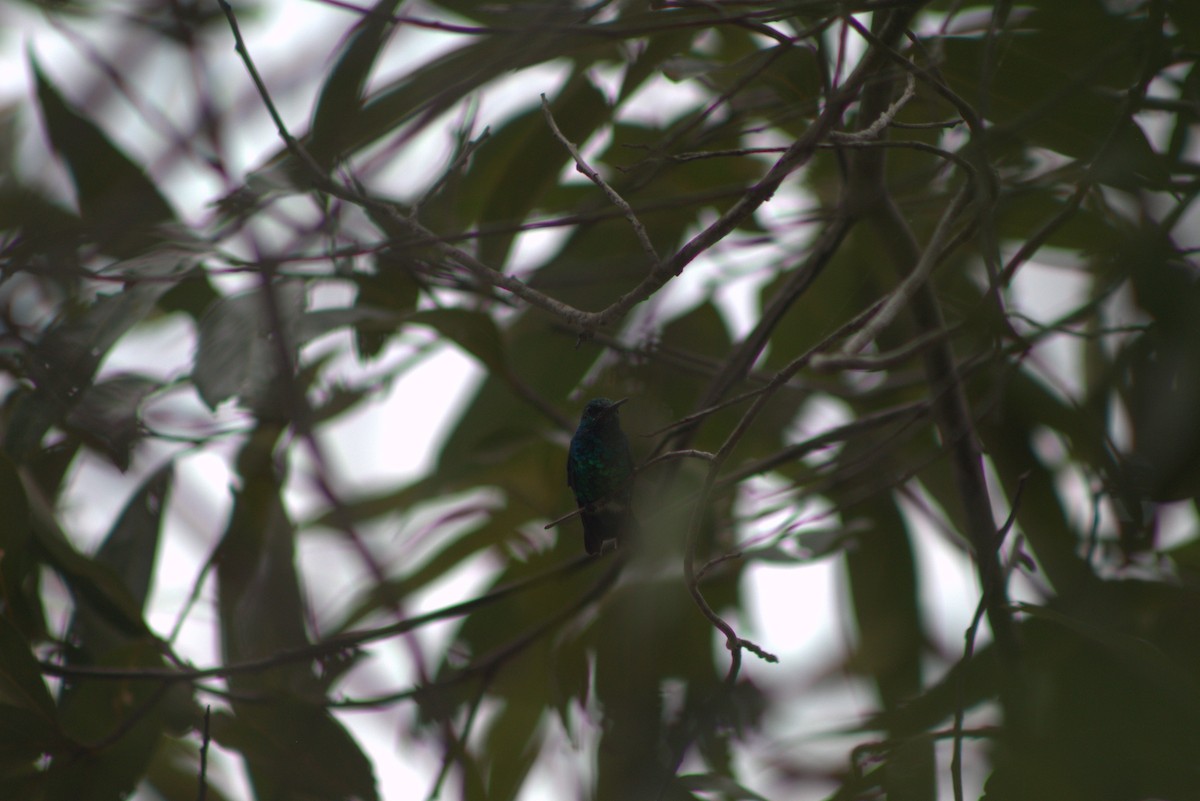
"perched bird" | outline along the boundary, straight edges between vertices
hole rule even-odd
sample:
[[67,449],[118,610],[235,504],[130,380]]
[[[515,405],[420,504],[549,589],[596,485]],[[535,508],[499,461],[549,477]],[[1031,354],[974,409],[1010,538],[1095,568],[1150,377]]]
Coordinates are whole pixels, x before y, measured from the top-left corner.
[[590,555],[598,554],[605,540],[620,540],[633,532],[634,522],[631,509],[632,483],[634,467],[628,439],[620,426],[618,407],[628,399],[614,401],[604,398],[597,398],[588,402],[583,411],[579,426],[570,443],[567,465],[567,481],[582,511],[580,515],[583,524],[585,550]]

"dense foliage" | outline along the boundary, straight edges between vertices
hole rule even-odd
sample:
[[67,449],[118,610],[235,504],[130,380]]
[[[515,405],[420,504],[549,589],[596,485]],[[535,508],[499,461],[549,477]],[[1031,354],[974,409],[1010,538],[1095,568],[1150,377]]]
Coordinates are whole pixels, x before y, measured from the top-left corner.
[[[238,754],[255,799],[396,798],[347,721],[373,715],[402,732],[392,760],[424,748],[428,797],[508,798],[685,799],[815,798],[1192,799],[1200,796],[1200,549],[1194,500],[1200,492],[1200,291],[1197,229],[1200,5],[1190,0],[639,2],[311,2],[341,25],[301,41],[271,40],[253,3],[50,0],[0,9],[0,20],[29,22],[29,95],[4,111],[0,151],[0,390],[0,798],[40,799],[225,798],[243,793],[207,755]],[[408,370],[445,344],[471,356],[483,375],[422,476],[369,490],[347,481],[327,451],[340,423],[384,400]],[[566,444],[585,399],[618,397],[636,455],[637,544],[587,558],[565,479]],[[846,653],[826,655],[827,674],[798,681],[748,624],[757,565],[842,567]],[[921,537],[942,538],[974,564],[979,609],[961,647],[934,641],[915,549]],[[840,750],[782,736],[779,721],[821,714],[823,696],[852,676],[864,700],[817,725]],[[232,480],[188,501],[194,530],[179,524],[181,465],[199,455],[224,464]],[[121,489],[123,509],[96,543],[75,530],[96,519],[73,505],[90,482]],[[182,543],[201,552],[188,576],[161,574],[161,553]],[[469,573],[483,590],[434,609],[430,593]],[[165,583],[194,598],[166,618],[152,608]],[[43,61],[43,36],[78,55],[71,70]],[[207,632],[217,651],[185,650],[178,631]],[[352,578],[302,556],[317,541]],[[166,363],[182,335],[190,345],[183,365]]]

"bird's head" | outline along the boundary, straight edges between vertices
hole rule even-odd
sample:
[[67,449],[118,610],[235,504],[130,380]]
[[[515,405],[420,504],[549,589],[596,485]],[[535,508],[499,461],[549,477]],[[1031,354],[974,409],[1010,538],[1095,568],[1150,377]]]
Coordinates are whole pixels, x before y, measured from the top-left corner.
[[591,426],[599,426],[611,421],[619,421],[618,408],[629,399],[625,398],[615,401],[605,398],[595,398],[588,402],[584,408],[580,424]]

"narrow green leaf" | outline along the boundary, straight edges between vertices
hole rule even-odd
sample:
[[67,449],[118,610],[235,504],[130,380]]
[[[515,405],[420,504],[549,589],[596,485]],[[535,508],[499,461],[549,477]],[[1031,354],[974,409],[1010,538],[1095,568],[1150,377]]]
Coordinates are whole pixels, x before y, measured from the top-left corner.
[[1097,644],[1118,658],[1121,663],[1135,667],[1139,674],[1152,680],[1154,684],[1172,689],[1181,699],[1185,698],[1193,704],[1200,704],[1200,685],[1196,682],[1194,665],[1178,664],[1157,645],[1146,638],[1130,634],[1115,627],[1073,616],[1045,606],[1023,603],[1019,603],[1015,606],[1024,613],[1036,618],[1053,623],[1090,642]]
[[80,605],[85,605],[123,635],[136,638],[152,636],[142,617],[140,600],[135,599],[120,576],[107,566],[78,552],[53,521],[38,520],[33,527],[36,543],[45,555],[47,561],[60,575]]
[[492,722],[483,751],[486,756],[484,769],[487,777],[487,797],[479,801],[511,801],[515,799],[536,759],[541,749],[540,731],[543,714],[542,705],[510,701]]
[[385,310],[358,305],[347,307],[333,307],[304,312],[297,322],[296,331],[297,344],[302,345],[328,333],[344,328],[353,327],[357,330],[365,330],[393,332],[398,328],[401,320],[400,316]]
[[113,252],[129,255],[139,252],[154,241],[148,232],[153,226],[175,219],[173,209],[143,170],[110,141],[97,125],[70,106],[42,70],[32,52],[28,57],[36,80],[39,103],[50,140],[66,162],[74,183],[81,212],[97,238]]
[[420,310],[408,316],[408,322],[430,326],[475,357],[492,373],[501,376],[507,375],[507,361],[502,336],[491,316],[482,312],[451,308]]
[[96,553],[97,561],[110,567],[121,577],[134,599],[144,606],[150,590],[167,499],[173,485],[174,475],[174,463],[168,462],[147,478],[130,500]]
[[0,703],[31,712],[41,719],[43,726],[53,727],[56,711],[54,703],[43,680],[40,667],[33,653],[32,645],[6,617],[0,617]]
[[[168,462],[148,478],[131,498],[96,553],[94,562],[111,570],[140,609],[144,609],[152,581],[167,496],[172,486],[173,466]],[[127,642],[129,636],[113,629],[86,601],[79,604],[71,629],[73,640],[90,661]]]
[[42,561],[31,544],[31,519],[29,503],[24,486],[16,467],[4,452],[0,450],[0,507],[4,512],[0,519],[0,586],[6,588],[4,597],[5,619],[20,630],[26,638],[35,639],[46,631],[39,585],[37,578],[42,569]]
[[680,783],[689,790],[697,792],[711,793],[722,799],[730,801],[768,801],[765,797],[747,788],[730,777],[717,774],[708,773],[704,774],[687,774],[679,777]]
[[[356,273],[353,278],[358,287],[358,292],[355,302],[356,307],[382,309],[400,313],[410,312],[416,309],[421,285],[409,260],[401,253],[386,251],[376,256],[374,272]],[[394,331],[379,330],[374,326],[360,325],[355,328],[356,346],[361,357],[370,358],[378,355]]]
[[[200,773],[199,742],[163,737],[146,771],[146,780],[163,801],[194,801],[198,796],[197,790]],[[238,801],[224,793],[213,779],[213,774],[210,762],[205,801]]]
[[[71,799],[91,799],[95,801],[118,801],[129,796],[140,782],[163,734],[172,694],[189,692],[181,685],[164,692],[154,682],[89,681],[71,685],[62,702],[61,720],[64,730],[86,747],[56,754],[47,769],[47,801],[67,801]],[[106,654],[100,665],[125,669],[162,668],[162,658],[157,644],[146,638]]]
[[[225,660],[231,663],[267,657],[308,644],[306,604],[295,565],[295,532],[280,494],[284,485],[273,455],[281,430],[277,425],[264,424],[249,437],[238,456],[237,469],[240,481],[229,523],[215,554],[218,601],[222,648]],[[299,661],[280,670],[234,678],[233,683],[242,688],[303,691],[311,688],[314,681],[310,662]]]
[[320,706],[291,699],[280,699],[270,704],[252,703],[235,703],[235,714],[217,713],[212,716],[211,731],[216,742],[243,755],[258,799],[318,798],[328,801],[377,801],[379,796],[372,765],[358,745],[337,719]]
[[362,18],[344,45],[341,55],[322,86],[313,115],[308,152],[319,164],[330,169],[346,148],[345,132],[360,110],[365,82],[395,24],[390,19],[399,4],[399,0],[379,0]]
[[[532,210],[539,206],[541,196],[557,184],[559,176],[571,157],[564,146],[555,139],[539,105],[505,124],[494,133],[480,150],[465,177],[462,189],[465,197],[477,196],[482,202],[477,213],[480,226],[523,222]],[[582,71],[577,71],[550,104],[554,118],[567,139],[580,147],[610,115],[611,110],[605,98]],[[480,244],[480,256],[483,262],[500,270],[507,258],[516,235],[507,233],[485,237]]]

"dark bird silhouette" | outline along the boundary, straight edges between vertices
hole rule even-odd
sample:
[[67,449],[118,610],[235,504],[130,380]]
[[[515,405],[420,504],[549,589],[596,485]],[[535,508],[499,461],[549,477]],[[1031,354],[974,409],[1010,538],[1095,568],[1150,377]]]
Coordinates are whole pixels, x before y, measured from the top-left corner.
[[632,482],[634,467],[628,439],[620,426],[618,407],[628,399],[614,401],[604,398],[597,398],[588,402],[583,411],[579,426],[570,443],[567,465],[567,483],[573,491],[578,505],[583,510],[580,515],[583,524],[585,550],[590,556],[599,553],[605,540],[620,540],[631,534],[635,525],[631,508]]

